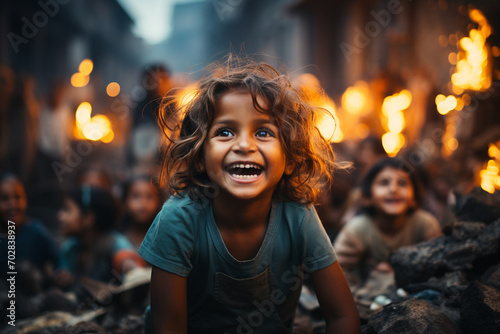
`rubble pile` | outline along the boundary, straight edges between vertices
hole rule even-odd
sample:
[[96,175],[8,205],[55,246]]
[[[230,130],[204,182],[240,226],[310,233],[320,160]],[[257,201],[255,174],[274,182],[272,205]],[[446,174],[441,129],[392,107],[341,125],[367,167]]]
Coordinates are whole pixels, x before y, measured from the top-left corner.
[[[27,263],[18,264],[19,289],[16,298],[16,322],[15,327],[2,323],[0,327],[0,332],[7,334],[32,334],[95,333],[140,334],[144,333],[144,311],[148,302],[149,290],[150,269],[137,268],[128,273],[120,285],[114,282],[104,283],[85,278],[76,283],[69,292],[64,292],[55,287],[53,283],[45,281],[37,272],[36,268]],[[8,300],[0,300],[0,305],[5,306]],[[0,289],[6,288],[0,285]]]
[[362,329],[364,334],[379,333],[384,334],[411,333],[500,333],[500,193],[491,195],[479,189],[475,189],[469,194],[458,198],[454,209],[456,221],[443,229],[444,235],[433,240],[400,249],[391,255],[390,261],[395,271],[396,286],[403,289],[408,293],[408,297],[392,303],[372,315]]
[[[362,334],[379,334],[462,333],[500,333],[500,193],[490,195],[477,188],[469,194],[458,198],[454,209],[455,217],[454,223],[444,228],[444,235],[433,240],[400,249],[391,255],[390,261],[395,271],[395,292],[386,299],[390,303],[362,316]],[[120,285],[106,284],[88,280],[81,280],[80,288],[67,293],[51,288],[29,267],[20,266],[18,275],[20,295],[16,298],[18,303],[16,328],[2,325],[0,332],[5,333],[47,334],[54,333],[102,333],[135,334],[144,332],[144,322],[143,311],[148,302],[144,297],[148,295],[150,272],[142,272]],[[0,300],[0,304],[5,306],[5,300]],[[397,294],[396,289],[405,291]]]

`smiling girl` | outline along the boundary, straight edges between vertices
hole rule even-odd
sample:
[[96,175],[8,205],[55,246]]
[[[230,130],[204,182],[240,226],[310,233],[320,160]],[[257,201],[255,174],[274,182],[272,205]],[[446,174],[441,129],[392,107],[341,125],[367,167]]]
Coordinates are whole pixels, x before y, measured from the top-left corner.
[[421,187],[416,170],[411,170],[400,160],[396,158],[384,158],[373,165],[364,178],[361,185],[364,208],[364,212],[350,220],[342,229],[337,237],[334,245],[338,259],[349,280],[351,287],[363,283],[374,269],[386,272],[393,271],[388,262],[390,253],[398,248],[429,240],[441,234],[441,229],[436,218],[429,213],[418,208],[421,198]]
[[[306,104],[292,88],[288,79],[266,64],[248,63],[235,65],[230,62],[215,67],[206,78],[199,81],[197,94],[187,106],[178,137],[167,149],[164,164],[164,177],[168,182],[172,193],[153,223],[139,251],[144,258],[153,265],[151,284],[151,320],[153,333],[290,333],[303,279],[311,275],[326,320],[328,333],[358,333],[360,329],[359,319],[353,299],[331,244],[311,203],[316,199],[318,187],[328,179],[333,168],[333,152],[313,123],[315,110]],[[171,115],[162,114],[160,121],[165,133],[170,133]]]

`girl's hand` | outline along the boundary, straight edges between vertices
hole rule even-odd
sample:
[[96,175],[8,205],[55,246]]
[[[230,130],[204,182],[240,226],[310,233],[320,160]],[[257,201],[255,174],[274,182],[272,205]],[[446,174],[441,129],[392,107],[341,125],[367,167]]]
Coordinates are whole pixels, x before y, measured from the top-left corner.
[[311,273],[311,275],[318,300],[326,321],[326,333],[335,333],[356,334],[361,332],[359,314],[349,287],[338,261],[327,267]]
[[129,259],[124,259],[121,264],[121,273],[125,274],[133,269],[140,267],[134,259],[127,258]]
[[383,272],[394,272],[394,270],[391,265],[387,262],[380,262],[375,268],[375,270]]
[[136,251],[128,249],[122,249],[114,254],[113,259],[113,269],[119,273],[124,274],[133,269],[139,267],[145,267],[146,265],[145,261],[140,256]]

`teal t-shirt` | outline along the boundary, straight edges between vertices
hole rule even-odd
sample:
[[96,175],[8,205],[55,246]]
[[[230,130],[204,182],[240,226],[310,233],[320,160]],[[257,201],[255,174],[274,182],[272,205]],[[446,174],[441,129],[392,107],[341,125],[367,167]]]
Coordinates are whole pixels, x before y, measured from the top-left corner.
[[303,279],[311,272],[327,267],[337,260],[331,243],[313,207],[290,202],[273,202],[268,227],[260,249],[254,259],[241,261],[235,259],[227,250],[214,220],[211,200],[194,201],[187,197],[173,196],[166,201],[150,228],[139,250],[139,254],[148,262],[164,270],[187,278],[188,329],[190,333],[286,333],[291,332],[295,311],[300,294]]

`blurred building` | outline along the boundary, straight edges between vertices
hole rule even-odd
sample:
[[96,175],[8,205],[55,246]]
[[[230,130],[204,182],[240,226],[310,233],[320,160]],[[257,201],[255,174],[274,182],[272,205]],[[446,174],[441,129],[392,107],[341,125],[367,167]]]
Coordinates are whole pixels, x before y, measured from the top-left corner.
[[[143,42],[132,33],[133,21],[115,0],[56,0],[22,1],[9,0],[0,2],[0,64],[1,68],[0,127],[0,171],[8,170],[18,173],[27,186],[31,213],[49,222],[55,222],[54,214],[59,204],[55,192],[71,183],[79,170],[88,163],[97,162],[113,167],[123,165],[124,159],[123,147],[128,135],[128,103],[116,104],[116,100],[130,101],[130,91],[137,85],[144,48]],[[114,131],[107,143],[84,137],[77,130],[75,119],[76,108],[85,101],[93,108],[87,115],[88,119],[97,116],[94,128],[98,121]],[[109,82],[116,82],[120,85],[122,94],[112,98],[106,91]]]
[[[391,154],[421,145],[420,153],[427,158],[443,154],[448,157],[454,154],[469,159],[471,154],[480,161],[487,159],[488,144],[499,140],[500,113],[495,110],[500,94],[498,90],[500,78],[499,61],[500,1],[440,0],[413,1],[401,0],[359,0],[347,2],[314,0],[224,0],[184,2],[176,4],[172,16],[172,33],[168,40],[153,47],[146,47],[131,31],[133,21],[115,0],[44,0],[36,2],[4,1],[0,6],[0,32],[6,37],[0,43],[0,62],[12,68],[16,74],[27,73],[35,77],[40,92],[46,91],[53,80],[60,79],[68,81],[83,59],[90,58],[95,66],[89,85],[78,89],[74,101],[90,101],[96,111],[114,115],[115,138],[111,145],[124,145],[127,129],[122,116],[124,110],[133,108],[140,99],[139,68],[145,59],[166,64],[175,72],[189,72],[195,80],[205,65],[223,56],[229,51],[245,51],[275,65],[285,64],[294,77],[304,73],[314,74],[329,97],[329,106],[338,119],[346,141],[358,141],[370,134],[380,137],[392,133],[394,138],[385,144],[394,146]],[[490,83],[480,88],[454,85],[451,79],[464,52],[459,50],[460,41],[473,32],[477,34],[483,14],[483,28],[490,31],[480,47],[489,50],[483,71],[488,72]],[[391,120],[384,112],[384,102],[401,97],[411,99],[407,106],[396,113],[399,118]],[[356,89],[356,104],[366,104],[356,111],[344,104],[347,90]],[[106,85],[112,81],[120,83],[122,93],[113,99],[105,94]],[[437,95],[456,104],[446,111],[438,109]],[[471,15],[477,7],[480,14]],[[432,145],[422,144],[427,138]]]
[[220,58],[230,51],[238,53],[243,50],[250,55],[259,55],[268,62],[276,64],[283,64],[292,69],[296,69],[304,65],[305,56],[309,41],[301,26],[301,21],[289,11],[291,0],[276,0],[272,1],[256,0],[224,1],[213,1],[182,3],[176,4],[174,10],[172,18],[172,35],[165,43],[156,47],[155,57],[159,58],[162,54],[167,63],[176,71],[185,71],[193,73],[195,78],[199,75],[198,71],[212,61]]
[[[262,59],[273,64],[284,64],[296,76],[302,73],[312,73],[317,77],[325,91],[335,102],[331,107],[337,115],[346,140],[358,141],[370,134],[383,139],[385,150],[392,155],[405,151],[420,165],[441,155],[464,163],[457,163],[457,168],[472,178],[478,178],[480,167],[488,158],[488,146],[500,140],[500,116],[495,107],[500,101],[499,83],[500,25],[500,1],[429,0],[425,1],[361,0],[347,2],[312,0],[241,0],[237,1],[219,0],[178,4],[174,10],[173,36],[160,48],[175,70],[192,72],[195,79],[203,66],[231,51],[238,53],[241,49],[251,55],[260,55]],[[351,88],[357,91],[354,104],[366,104],[362,109],[354,110],[344,104],[345,92]],[[388,113],[389,100],[395,101],[404,95],[408,102]],[[458,67],[473,69],[461,74],[461,80],[452,81],[452,76],[458,72]],[[481,64],[472,64],[479,54],[487,54]],[[466,52],[463,43],[472,49]],[[465,60],[467,54],[477,55]],[[473,73],[483,73],[480,78]]]
[[43,83],[40,88],[42,94],[53,80],[69,80],[71,74],[78,70],[78,66],[82,59],[89,58],[94,62],[94,71],[100,74],[103,81],[120,81],[126,89],[132,82],[128,71],[137,69],[140,63],[142,41],[131,33],[133,21],[115,0],[88,1],[80,0],[44,0],[38,1],[3,1],[0,6],[0,14],[1,20],[0,31],[3,37],[1,43],[0,63],[11,67],[15,72],[33,75],[38,82]]

